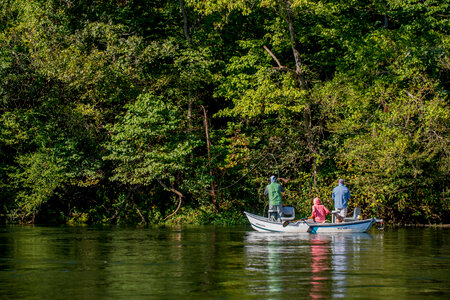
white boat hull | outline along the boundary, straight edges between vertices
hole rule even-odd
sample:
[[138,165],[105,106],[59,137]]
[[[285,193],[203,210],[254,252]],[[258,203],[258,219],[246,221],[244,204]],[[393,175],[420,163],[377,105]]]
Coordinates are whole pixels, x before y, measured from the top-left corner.
[[246,212],[245,213],[253,229],[260,232],[284,232],[307,233],[340,233],[344,232],[349,233],[360,233],[368,231],[374,223],[382,221],[374,218],[362,220],[339,223],[308,223],[303,220],[295,221],[291,221],[288,225],[284,227],[282,222],[274,222],[265,217],[260,216]]

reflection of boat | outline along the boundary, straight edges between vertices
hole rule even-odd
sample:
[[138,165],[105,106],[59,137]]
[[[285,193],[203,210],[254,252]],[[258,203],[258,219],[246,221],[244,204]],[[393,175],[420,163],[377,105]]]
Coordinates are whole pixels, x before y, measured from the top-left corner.
[[293,298],[298,299],[313,299],[352,298],[348,287],[353,287],[351,279],[354,274],[353,270],[359,270],[361,263],[360,251],[373,245],[371,233],[326,233],[316,234],[292,232],[260,232],[252,230],[246,232],[244,238],[244,260],[246,273],[253,279],[246,281],[248,291],[255,294],[254,298],[273,299]]
[[271,221],[269,218],[245,212],[244,212],[254,230],[261,232],[281,232],[304,233],[329,233],[342,232],[359,233],[368,231],[374,223],[383,221],[380,219],[373,218],[362,220],[358,220],[339,223],[310,223],[305,221],[304,219],[296,221],[291,221],[283,223],[279,221]]
[[[299,233],[293,233],[267,232],[247,231],[245,238],[246,245],[254,246],[255,245],[265,245],[269,242],[273,242],[274,241],[286,244],[298,242],[307,242],[311,239],[311,235],[307,233],[297,234]],[[329,239],[327,235],[320,235],[320,239]]]
[[327,282],[330,278],[328,271],[331,269],[330,262],[330,239],[324,239],[323,237],[328,235],[307,235],[310,236],[311,250],[311,271],[310,288],[311,286],[309,297],[311,299],[323,299],[327,298]]

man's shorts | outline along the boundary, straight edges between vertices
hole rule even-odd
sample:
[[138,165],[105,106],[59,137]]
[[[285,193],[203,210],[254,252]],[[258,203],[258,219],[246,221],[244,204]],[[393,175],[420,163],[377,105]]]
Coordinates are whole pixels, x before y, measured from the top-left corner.
[[345,218],[347,215],[347,208],[340,208],[342,209],[337,208],[334,210],[338,211],[337,215],[342,216],[340,217]]

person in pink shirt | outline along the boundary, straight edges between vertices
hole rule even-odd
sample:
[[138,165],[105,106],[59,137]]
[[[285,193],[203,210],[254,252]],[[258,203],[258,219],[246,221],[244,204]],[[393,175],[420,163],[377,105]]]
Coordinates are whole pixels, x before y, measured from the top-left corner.
[[314,205],[312,207],[312,218],[314,218],[315,222],[320,223],[324,223],[326,219],[325,218],[326,215],[330,213],[330,212],[325,206],[320,204],[320,200],[317,196],[313,201]]

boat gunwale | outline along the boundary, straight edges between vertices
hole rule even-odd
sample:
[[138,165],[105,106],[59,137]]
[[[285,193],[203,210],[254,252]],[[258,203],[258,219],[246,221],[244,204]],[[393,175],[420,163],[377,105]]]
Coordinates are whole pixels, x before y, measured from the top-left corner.
[[[369,218],[367,219],[354,221],[350,221],[339,223],[311,223],[303,222],[310,227],[339,227],[351,225],[363,224],[371,222],[374,223],[378,220],[375,218]],[[283,225],[281,224],[283,223],[270,221],[268,218],[258,215],[254,214],[244,211],[246,215],[263,222],[266,222],[272,224],[279,225]],[[300,220],[295,220],[297,221],[291,221],[287,226],[291,225],[296,225],[302,221]]]

